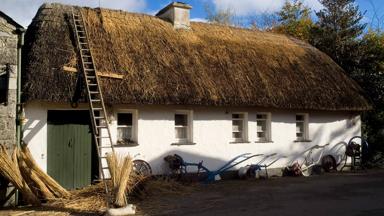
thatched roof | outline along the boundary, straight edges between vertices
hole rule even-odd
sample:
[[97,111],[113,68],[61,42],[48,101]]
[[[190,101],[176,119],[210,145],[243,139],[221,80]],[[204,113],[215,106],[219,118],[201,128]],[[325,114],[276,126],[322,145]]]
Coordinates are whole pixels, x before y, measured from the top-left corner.
[[[202,23],[191,23],[191,30],[174,30],[171,24],[153,16],[113,10],[81,8],[90,38],[90,42],[98,70],[123,75],[124,79],[101,78],[102,88],[106,102],[112,104],[174,104],[236,106],[252,106],[291,109],[336,110],[365,110],[370,108],[369,103],[365,100],[361,89],[355,82],[348,78],[342,69],[329,57],[315,48],[301,41],[286,36],[252,30]],[[70,13],[72,7],[58,4],[46,4],[41,7],[29,28],[26,37],[26,65],[24,90],[25,100],[38,100],[54,102],[68,102],[75,89],[76,74],[62,71],[63,66],[76,67],[76,52],[71,38],[72,34],[67,17]]]

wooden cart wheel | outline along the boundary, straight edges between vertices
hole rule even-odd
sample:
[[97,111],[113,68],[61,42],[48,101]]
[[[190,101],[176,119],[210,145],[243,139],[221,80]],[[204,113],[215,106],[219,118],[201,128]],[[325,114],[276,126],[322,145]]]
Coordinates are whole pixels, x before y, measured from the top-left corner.
[[146,176],[150,176],[152,175],[152,171],[151,167],[148,162],[147,162],[143,160],[137,159],[138,160],[133,160],[133,168],[136,173],[140,175]]

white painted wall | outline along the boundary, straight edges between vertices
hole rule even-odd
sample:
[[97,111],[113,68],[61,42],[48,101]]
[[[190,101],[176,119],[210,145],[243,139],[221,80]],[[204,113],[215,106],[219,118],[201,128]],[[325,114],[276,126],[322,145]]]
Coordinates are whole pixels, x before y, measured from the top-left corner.
[[[167,155],[176,153],[182,156],[188,162],[198,162],[202,160],[209,169],[216,169],[237,155],[244,153],[264,154],[275,153],[289,157],[278,161],[272,167],[284,167],[292,161],[299,160],[302,152],[308,148],[317,144],[322,145],[330,143],[326,150],[326,154],[330,153],[335,154],[344,150],[338,143],[347,142],[350,138],[361,134],[361,124],[360,117],[357,113],[341,112],[309,111],[309,137],[312,142],[294,142],[296,133],[295,114],[305,111],[296,111],[272,110],[272,126],[272,143],[256,143],[256,112],[269,112],[265,109],[243,108],[159,106],[115,106],[114,110],[128,109],[137,111],[137,140],[139,145],[134,147],[116,147],[117,153],[134,155],[141,154],[136,157],[148,161],[156,174],[168,172],[167,167],[163,159]],[[24,139],[28,144],[38,164],[46,170],[47,135],[46,122],[48,109],[70,109],[68,104],[59,106],[46,104],[31,103],[26,106],[26,124],[24,128]],[[193,141],[195,145],[174,146],[174,121],[174,114],[175,110],[193,110]],[[231,112],[248,112],[248,135],[250,143],[230,144],[232,127]],[[112,135],[116,137],[116,120],[112,118],[111,123]],[[256,158],[241,165],[259,161],[262,158]]]

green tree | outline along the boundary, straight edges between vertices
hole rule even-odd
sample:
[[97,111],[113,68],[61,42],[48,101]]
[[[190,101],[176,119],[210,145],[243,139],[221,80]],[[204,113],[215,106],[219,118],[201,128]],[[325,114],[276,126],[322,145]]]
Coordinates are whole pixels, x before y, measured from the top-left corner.
[[363,131],[368,140],[371,145],[371,149],[375,152],[379,151],[384,152],[384,147],[383,143],[384,139],[384,32],[369,31],[361,38],[360,49],[361,57],[357,68],[351,75],[362,87],[371,101],[374,107],[374,109],[363,114]]
[[355,2],[355,0],[320,0],[320,2],[324,7],[323,9],[316,13],[318,20],[312,29],[311,38],[311,43],[322,51],[329,55],[330,57],[349,73],[352,73],[358,63],[360,54],[359,51],[359,39],[362,35],[366,25],[361,23],[363,16]]
[[308,41],[310,40],[311,30],[313,26],[313,22],[311,18],[310,13],[311,13],[310,8],[305,6],[302,1],[298,0],[294,0],[293,2],[287,0],[282,8],[277,14],[278,20],[280,24],[273,28],[272,31],[284,34],[289,35],[302,40]]

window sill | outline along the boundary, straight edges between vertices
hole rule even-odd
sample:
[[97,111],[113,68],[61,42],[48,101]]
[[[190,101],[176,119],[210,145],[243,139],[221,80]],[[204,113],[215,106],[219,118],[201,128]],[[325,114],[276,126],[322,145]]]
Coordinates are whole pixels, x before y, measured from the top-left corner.
[[176,146],[191,145],[196,145],[196,143],[192,142],[174,142],[176,143],[171,143],[171,145]]
[[272,141],[256,141],[253,143],[275,143]]
[[252,142],[247,141],[232,141],[234,142],[229,142],[229,144],[248,144]]
[[312,142],[312,140],[294,140],[294,142]]
[[123,147],[133,147],[138,146],[140,145],[136,142],[129,142],[131,143],[119,144],[114,144],[113,147],[118,147],[116,148]]

